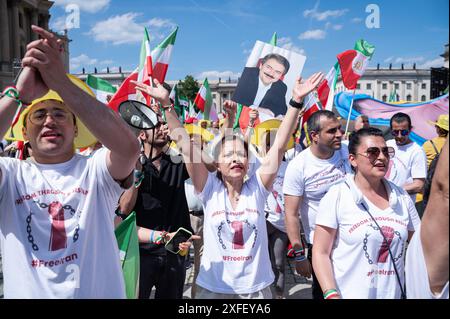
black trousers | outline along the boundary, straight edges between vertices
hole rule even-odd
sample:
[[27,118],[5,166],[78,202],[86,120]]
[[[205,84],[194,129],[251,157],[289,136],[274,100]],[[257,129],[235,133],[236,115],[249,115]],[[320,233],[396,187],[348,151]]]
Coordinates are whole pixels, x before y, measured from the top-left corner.
[[139,290],[139,299],[149,299],[154,286],[155,288],[155,299],[182,299],[186,273],[185,262],[185,256],[176,255],[169,252],[165,255],[151,255],[141,250],[140,257],[140,267]]
[[324,299],[323,297],[323,293],[314,271],[314,269],[312,266],[312,247],[314,247],[310,244],[306,244],[308,245],[308,255],[307,257],[311,265],[313,282],[312,287],[312,294],[313,300],[320,300]]

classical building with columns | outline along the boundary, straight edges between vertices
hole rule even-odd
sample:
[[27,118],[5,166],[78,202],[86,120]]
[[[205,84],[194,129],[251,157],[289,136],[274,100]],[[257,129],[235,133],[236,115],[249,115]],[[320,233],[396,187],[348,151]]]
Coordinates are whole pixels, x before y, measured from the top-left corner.
[[[32,32],[31,27],[32,23],[48,30],[50,16],[49,11],[54,2],[45,0],[0,0],[0,89],[5,86],[11,84],[20,67],[20,61],[26,51],[26,47],[28,43],[38,38],[38,36]],[[69,40],[66,33],[63,35],[57,35],[63,40],[64,52],[65,53],[64,60],[66,66],[66,70],[69,71]]]

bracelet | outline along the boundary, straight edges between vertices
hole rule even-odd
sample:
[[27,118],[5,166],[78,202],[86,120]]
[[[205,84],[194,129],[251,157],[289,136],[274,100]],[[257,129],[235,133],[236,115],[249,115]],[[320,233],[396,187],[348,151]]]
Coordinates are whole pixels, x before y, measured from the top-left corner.
[[173,107],[173,104],[168,104],[170,105],[161,106],[162,109],[166,111],[167,110],[169,112],[171,112]]
[[158,236],[154,242],[154,243],[159,245],[161,244],[165,244],[165,237],[167,236],[168,232],[164,231],[161,231],[159,236]]
[[154,243],[154,234],[155,230],[151,230],[150,237],[150,243]]
[[22,102],[19,97],[19,93],[16,88],[12,86],[9,86],[4,89],[4,90],[0,95],[2,97],[6,96],[11,98],[15,100],[18,105],[19,108],[26,107],[29,105],[29,104]]
[[329,289],[325,290],[325,292],[323,294],[324,299],[330,299],[335,297],[340,296],[340,295],[337,290],[333,288],[334,289]]

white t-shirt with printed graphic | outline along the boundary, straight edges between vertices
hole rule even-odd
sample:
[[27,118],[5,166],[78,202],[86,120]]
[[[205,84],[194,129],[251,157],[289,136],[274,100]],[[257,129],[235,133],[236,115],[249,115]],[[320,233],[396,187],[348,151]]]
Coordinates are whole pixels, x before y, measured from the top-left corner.
[[210,173],[202,193],[198,194],[203,203],[204,215],[204,247],[199,274],[196,281],[197,285],[215,293],[234,294],[244,294],[253,293],[268,287],[274,280],[268,249],[268,240],[264,208],[265,202],[269,192],[263,185],[257,171],[243,185],[236,210],[232,208],[223,182],[218,179],[215,173]]
[[276,177],[273,184],[272,190],[267,198],[265,207],[265,211],[268,215],[267,220],[275,227],[279,230],[286,233],[284,204],[283,185],[284,178],[288,163],[284,161],[282,161]]
[[[388,170],[385,177],[396,185],[402,188],[405,184],[409,184],[413,182],[413,178],[426,178],[427,172],[427,164],[426,155],[423,149],[419,145],[414,142],[412,142],[406,145],[397,145],[394,139],[386,141],[387,146],[392,146],[395,150],[395,156],[390,161]],[[415,194],[410,196],[413,202],[417,199]]]
[[320,159],[313,155],[310,148],[306,149],[289,162],[285,175],[283,190],[284,195],[302,196],[303,200],[300,207],[301,219],[307,241],[312,245],[315,226],[315,221],[319,206],[320,201],[332,185],[340,182],[351,169],[348,160],[348,148],[343,145],[341,149],[335,152],[331,158],[325,160]]
[[401,291],[389,252],[378,227],[362,205],[367,208],[382,229],[383,233],[390,244],[390,248],[393,255],[403,288],[404,286],[404,264],[406,244],[408,236],[408,231],[413,231],[421,225],[415,206],[406,192],[389,181],[383,180],[389,196],[389,207],[384,210],[378,208],[365,198],[355,184],[353,175],[349,174],[343,182],[333,186],[320,202],[319,212],[316,218],[316,224],[336,229],[337,231],[331,254],[332,267],[338,290],[343,299],[396,299],[401,297]]
[[68,162],[57,164],[38,164],[31,160],[23,161],[7,158],[0,158],[0,168],[2,172],[0,187],[0,240],[3,257],[4,291],[5,298],[125,298],[125,289],[118,248],[114,232],[114,211],[122,190],[110,175],[106,165],[106,148],[95,152],[91,158],[76,154]]

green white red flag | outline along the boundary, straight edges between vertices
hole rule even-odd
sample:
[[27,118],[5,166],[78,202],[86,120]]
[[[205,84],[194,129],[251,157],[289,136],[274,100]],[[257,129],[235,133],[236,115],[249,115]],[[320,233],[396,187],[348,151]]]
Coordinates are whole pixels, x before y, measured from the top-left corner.
[[[208,120],[216,120],[217,118],[217,111],[216,113],[214,109],[211,113],[212,106],[214,108],[213,104],[211,91],[209,85],[207,78],[206,77],[194,101],[194,103],[197,107],[203,114],[203,119]],[[215,114],[216,119],[211,119],[211,114],[214,118],[214,112]]]
[[95,94],[97,99],[103,103],[107,103],[108,96],[113,96],[117,90],[111,83],[103,79],[94,76],[90,74],[89,74],[86,79],[86,83],[91,89]]
[[363,40],[357,41],[353,50],[348,50],[338,55],[337,57],[340,67],[343,81],[344,85],[347,89],[353,90],[356,88],[357,82],[362,76],[370,60],[373,55],[375,48],[374,46]]
[[169,65],[172,53],[176,38],[178,27],[174,31],[155,48],[151,53],[153,64],[153,77],[161,83],[163,83],[165,79]]
[[[146,28],[144,28],[144,37],[141,46],[139,65],[123,82],[117,91],[108,104],[114,111],[118,111],[118,108],[121,102],[128,100],[141,100],[138,95],[142,96],[141,92],[136,92],[135,85],[131,83],[132,79],[134,81],[143,82],[148,85],[151,85],[152,81],[153,70],[152,65],[152,60],[150,46],[150,39]],[[145,102],[150,105],[151,96],[145,96]]]
[[339,72],[339,63],[336,63],[329,71],[326,76],[320,84],[317,90],[318,96],[323,108],[324,109],[332,111],[334,96],[335,89]]

